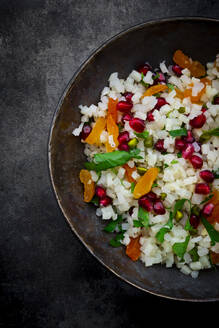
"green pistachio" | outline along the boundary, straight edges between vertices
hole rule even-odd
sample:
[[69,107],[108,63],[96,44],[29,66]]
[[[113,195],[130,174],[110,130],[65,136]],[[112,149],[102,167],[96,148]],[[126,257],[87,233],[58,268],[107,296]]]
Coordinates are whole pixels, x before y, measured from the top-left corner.
[[131,139],[128,143],[128,146],[132,149],[136,147],[138,143],[138,142],[137,138],[135,138]]

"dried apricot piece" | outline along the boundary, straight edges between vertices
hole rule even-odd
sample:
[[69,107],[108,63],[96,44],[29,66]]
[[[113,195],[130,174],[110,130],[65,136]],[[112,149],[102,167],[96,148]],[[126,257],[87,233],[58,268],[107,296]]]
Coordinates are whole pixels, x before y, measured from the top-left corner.
[[102,117],[99,117],[96,122],[91,132],[85,140],[86,143],[93,145],[93,144],[100,145],[100,136],[103,131],[104,131],[106,124],[106,119]]
[[133,196],[137,199],[146,194],[151,190],[153,184],[157,177],[159,170],[158,172],[158,168],[154,167],[149,169],[148,170],[139,180],[136,185],[134,189]]
[[210,257],[212,264],[219,264],[219,253],[213,252],[211,249],[210,252]]
[[92,199],[95,193],[95,184],[92,179],[90,172],[88,170],[82,169],[79,176],[81,183],[85,184],[84,185],[84,201],[86,202],[90,202]]
[[117,123],[117,107],[118,99],[114,100],[113,98],[109,98],[108,107],[108,114],[106,115],[111,115],[115,123],[116,121]]
[[141,98],[141,99],[145,97],[146,96],[151,96],[158,93],[162,92],[168,89],[168,86],[164,84],[157,84],[159,85],[155,85],[148,88],[144,93]]
[[136,172],[136,167],[131,168],[128,164],[124,164],[126,165],[123,165],[123,167],[126,171],[125,174],[125,178],[126,178],[128,182],[131,182],[129,183],[135,182],[135,180],[132,176],[132,174],[135,170]]
[[214,223],[218,222],[219,224],[219,191],[217,190],[213,190],[213,196],[209,201],[208,203],[212,203],[215,206],[212,212],[211,217],[210,215],[207,219],[210,223]]
[[192,62],[189,57],[184,54],[181,50],[176,50],[173,56],[173,61],[178,65],[183,68],[188,68],[190,67]]
[[139,259],[141,252],[140,250],[141,246],[139,240],[140,240],[140,236],[136,237],[138,238],[132,238],[131,236],[130,241],[131,242],[127,245],[126,250],[126,255],[130,257],[132,259],[130,260],[137,261]]
[[107,125],[108,137],[112,136],[113,138],[114,145],[112,147],[112,142],[111,145],[107,139],[106,146],[106,150],[107,152],[111,152],[116,149],[119,143],[118,140],[119,133],[119,129],[113,118],[111,114],[107,116]]
[[190,71],[192,76],[197,77],[197,78],[205,75],[206,73],[205,67],[198,61],[193,61],[190,67],[189,68]]

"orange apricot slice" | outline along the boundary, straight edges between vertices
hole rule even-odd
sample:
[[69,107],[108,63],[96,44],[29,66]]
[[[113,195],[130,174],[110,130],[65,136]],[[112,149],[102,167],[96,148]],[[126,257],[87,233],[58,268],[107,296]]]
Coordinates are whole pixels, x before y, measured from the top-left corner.
[[135,199],[137,199],[146,194],[151,190],[153,184],[157,177],[159,171],[158,170],[156,167],[155,167],[148,169],[148,170],[139,180],[136,185],[134,189],[133,195]]
[[95,193],[95,184],[92,179],[90,172],[88,170],[82,169],[79,176],[81,183],[85,184],[84,185],[84,201],[86,202],[90,202],[92,199]]

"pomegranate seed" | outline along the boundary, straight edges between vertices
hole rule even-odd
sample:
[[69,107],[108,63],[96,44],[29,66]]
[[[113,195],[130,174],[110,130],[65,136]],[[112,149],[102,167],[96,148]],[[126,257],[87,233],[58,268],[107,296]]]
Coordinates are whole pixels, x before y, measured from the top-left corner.
[[203,105],[201,110],[203,113],[207,111],[208,108],[204,105]]
[[133,93],[129,92],[125,92],[124,94],[124,98],[125,97],[127,102],[132,103],[132,99]]
[[197,185],[196,183],[195,189],[195,193],[200,194],[206,195],[210,193],[210,186],[206,183],[198,183]]
[[129,151],[129,147],[128,144],[124,143],[120,144],[119,143],[118,149],[122,151]]
[[156,200],[158,201],[155,201],[154,206],[153,204],[154,212],[157,214],[161,214],[159,215],[165,214],[166,211],[163,204],[160,200]]
[[205,181],[209,183],[212,183],[214,181],[214,177],[215,178],[213,173],[209,170],[204,170],[199,173],[199,174],[201,178]]
[[176,64],[172,66],[172,70],[177,76],[181,76],[182,74],[182,68],[178,65]]
[[202,210],[202,214],[205,216],[210,216],[212,213],[214,208],[214,204],[210,203],[209,203],[205,205]]
[[130,139],[129,136],[129,132],[125,131],[123,132],[121,132],[118,137],[118,140],[119,144],[127,143]]
[[192,215],[189,220],[192,227],[195,229],[197,228],[200,222],[200,218],[195,215]]
[[151,212],[153,210],[153,206],[151,201],[145,196],[144,196],[140,198],[138,202],[140,204],[138,205],[142,207],[149,212]]
[[142,64],[144,65],[140,65],[137,70],[139,73],[143,73],[145,76],[149,70],[150,71],[152,69],[150,65],[148,64]]
[[155,78],[154,83],[155,81],[154,85],[155,84],[159,82],[166,82],[166,80],[164,74],[159,72],[160,73],[156,73],[156,75],[160,75],[159,76]]
[[138,133],[142,133],[143,132],[145,128],[145,124],[144,121],[138,118],[133,118],[133,119],[129,121],[129,123],[130,127]]
[[219,105],[219,96],[217,96],[216,98],[215,96],[213,103]]
[[152,110],[148,112],[147,115],[147,120],[150,122],[154,121],[155,119],[154,120],[153,110]]
[[193,168],[198,169],[202,168],[203,164],[203,162],[202,158],[196,155],[192,155],[190,159],[189,159],[193,167]]
[[90,125],[86,124],[85,124],[82,129],[80,136],[81,136],[81,139],[85,140],[89,135],[91,133],[92,129]]
[[199,128],[203,127],[204,123],[205,125],[206,120],[206,116],[203,114],[201,114],[191,120],[189,121],[191,122],[189,122],[192,127],[195,128]]
[[194,148],[192,144],[187,144],[185,149],[183,150],[182,151],[182,157],[185,159],[189,159],[192,155],[194,151]]
[[124,121],[129,121],[133,118],[132,115],[128,114],[124,114],[122,117],[122,119],[121,119],[124,124],[126,122]]
[[134,208],[134,206],[132,206],[129,210],[129,215],[132,216]]
[[175,139],[175,148],[181,151],[187,147],[185,146],[187,146],[185,141],[181,139]]
[[111,204],[112,203],[112,199],[109,197],[107,196],[101,199],[100,200],[100,206],[105,207]]
[[157,100],[157,104],[155,106],[156,109],[159,109],[164,105],[168,103],[166,101],[165,98],[161,97],[158,97]]
[[156,194],[154,192],[150,191],[150,192],[146,194],[146,196],[149,200],[153,202],[157,200],[158,198]]
[[164,147],[164,139],[159,139],[155,144],[154,146],[156,150],[160,151],[161,152],[167,151],[166,150]]
[[119,110],[121,112],[125,113],[129,113],[131,110],[133,106],[133,104],[129,102],[125,101],[119,101],[117,104],[117,110]]
[[95,192],[96,196],[100,198],[101,199],[105,198],[106,196],[106,192],[104,188],[100,186],[96,186]]
[[183,140],[187,143],[192,143],[196,140],[195,139],[191,131],[192,130],[188,130],[187,132],[187,136],[182,137]]

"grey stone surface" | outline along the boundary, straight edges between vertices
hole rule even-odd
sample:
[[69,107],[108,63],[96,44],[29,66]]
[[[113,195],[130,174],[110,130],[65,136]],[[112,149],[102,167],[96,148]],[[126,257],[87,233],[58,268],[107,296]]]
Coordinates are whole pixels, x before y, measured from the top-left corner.
[[[47,164],[47,144],[50,125],[55,108],[64,88],[75,71],[91,52],[104,41],[125,28],[150,19],[172,16],[202,16],[219,17],[219,2],[211,0],[178,1],[112,0],[87,1],[55,0],[0,0],[0,107],[1,112],[0,125],[1,164],[0,185],[1,218],[0,231],[0,278],[1,288],[0,296],[1,306],[0,327],[66,328],[103,327],[139,327],[142,313],[146,314],[148,308],[152,307],[167,310],[174,302],[161,299],[144,293],[119,280],[98,263],[87,251],[72,233],[58,207],[50,185]],[[198,304],[184,304],[185,308],[196,310]]]

